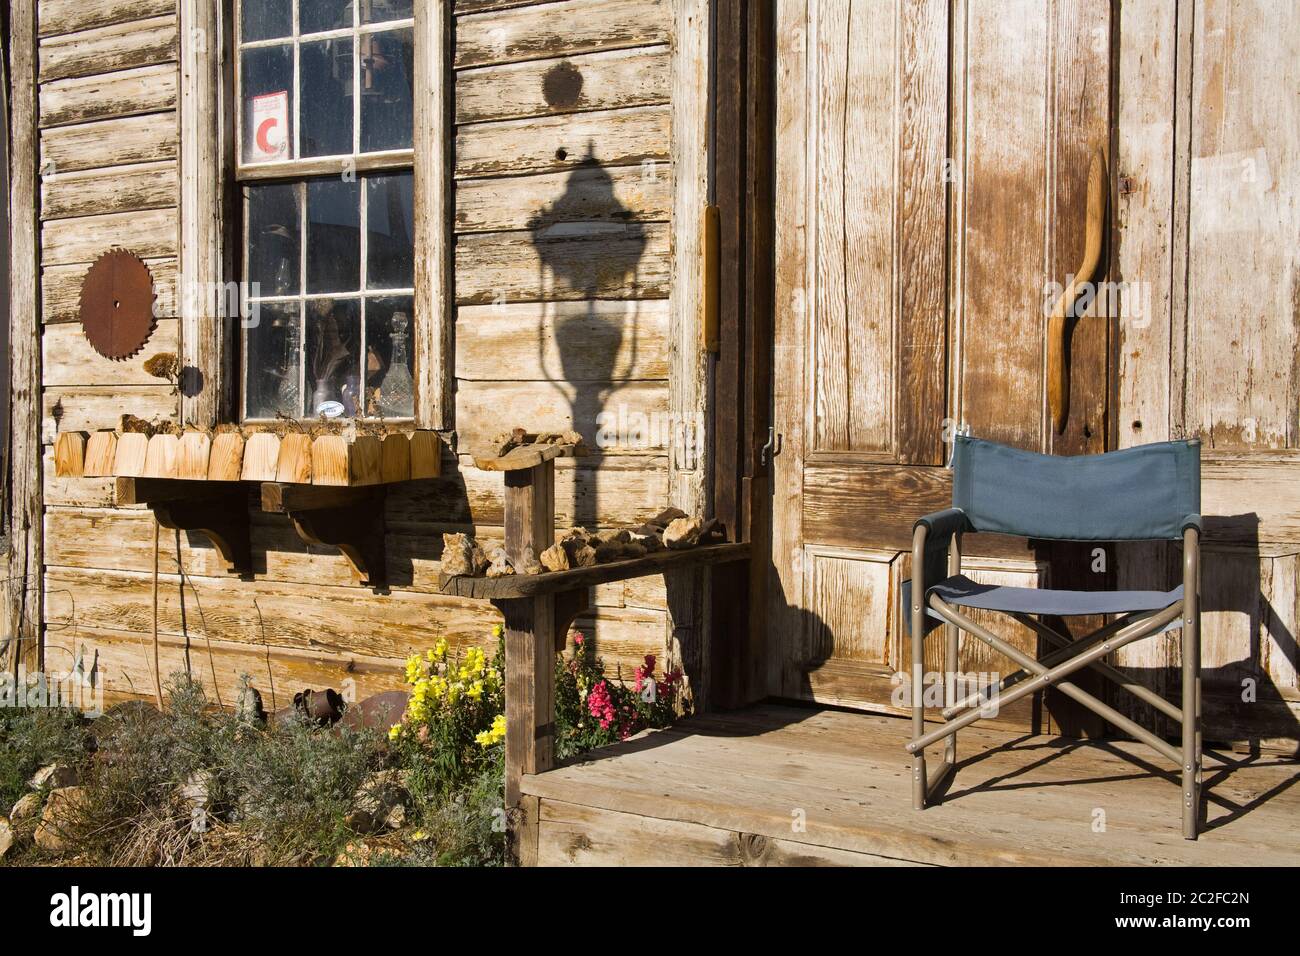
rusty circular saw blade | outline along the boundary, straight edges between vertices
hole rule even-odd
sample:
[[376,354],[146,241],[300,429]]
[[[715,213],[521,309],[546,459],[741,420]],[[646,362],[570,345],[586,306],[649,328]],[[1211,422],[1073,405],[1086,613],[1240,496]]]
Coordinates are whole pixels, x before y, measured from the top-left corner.
[[120,361],[137,354],[148,341],[155,327],[153,282],[148,266],[136,254],[120,249],[114,249],[103,254],[93,263],[83,281],[80,296],[81,323],[87,339],[97,352],[107,358]]

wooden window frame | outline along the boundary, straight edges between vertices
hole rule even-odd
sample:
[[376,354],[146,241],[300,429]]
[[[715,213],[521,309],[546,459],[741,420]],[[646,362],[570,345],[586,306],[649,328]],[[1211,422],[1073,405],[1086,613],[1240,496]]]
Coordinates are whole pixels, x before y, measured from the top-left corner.
[[387,166],[409,153],[414,179],[414,311],[411,339],[414,360],[415,398],[412,428],[448,429],[452,426],[451,397],[454,369],[452,346],[454,319],[451,269],[450,0],[414,0],[414,70],[423,80],[415,90],[412,149],[283,163],[237,166],[238,111],[235,102],[236,4],[213,0],[179,0],[179,42],[180,224],[177,298],[181,321],[181,412],[183,424],[209,428],[224,422],[238,422],[239,356],[242,346],[233,321],[205,314],[210,295],[200,294],[237,279],[242,253],[238,179],[303,177],[341,172],[347,162],[359,173]]

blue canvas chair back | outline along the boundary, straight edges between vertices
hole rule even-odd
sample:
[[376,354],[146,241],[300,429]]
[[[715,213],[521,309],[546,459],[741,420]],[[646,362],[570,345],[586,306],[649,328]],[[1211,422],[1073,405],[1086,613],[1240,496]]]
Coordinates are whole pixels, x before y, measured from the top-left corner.
[[1097,455],[1071,457],[1043,455],[967,436],[957,436],[953,459],[953,507],[963,510],[970,530],[1053,540],[1102,541],[1180,539],[1186,522],[1200,514],[1200,447],[1198,441],[1180,441],[1150,444]]

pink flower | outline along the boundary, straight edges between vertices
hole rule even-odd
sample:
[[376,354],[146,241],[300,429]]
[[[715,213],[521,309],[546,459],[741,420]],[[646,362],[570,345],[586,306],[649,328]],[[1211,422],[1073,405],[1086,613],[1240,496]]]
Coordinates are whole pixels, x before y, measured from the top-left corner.
[[602,729],[608,729],[614,721],[617,715],[606,680],[601,680],[591,688],[587,698],[588,710],[593,717],[597,718]]

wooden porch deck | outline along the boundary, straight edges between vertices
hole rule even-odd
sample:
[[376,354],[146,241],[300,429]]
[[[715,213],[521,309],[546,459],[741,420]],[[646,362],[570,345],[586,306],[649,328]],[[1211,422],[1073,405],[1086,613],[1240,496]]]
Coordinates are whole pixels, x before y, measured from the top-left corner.
[[1281,756],[1207,752],[1203,780],[1206,828],[1196,843],[1181,838],[1178,782],[1172,768],[1141,745],[1122,741],[1083,742],[976,728],[961,731],[958,769],[940,803],[918,813],[910,808],[910,762],[903,749],[910,724],[902,718],[761,704],[743,711],[693,718],[670,730],[648,733],[539,775],[524,776],[522,791],[538,797],[538,865],[1161,865],[1300,865],[1300,762]]

